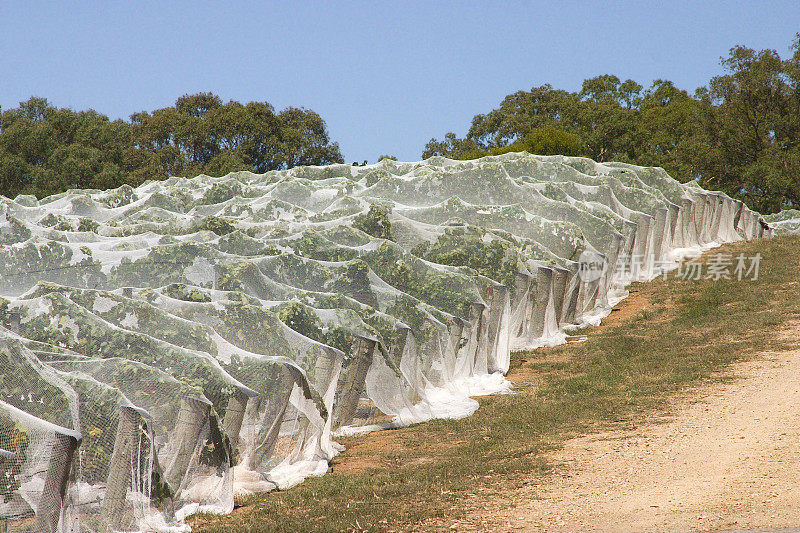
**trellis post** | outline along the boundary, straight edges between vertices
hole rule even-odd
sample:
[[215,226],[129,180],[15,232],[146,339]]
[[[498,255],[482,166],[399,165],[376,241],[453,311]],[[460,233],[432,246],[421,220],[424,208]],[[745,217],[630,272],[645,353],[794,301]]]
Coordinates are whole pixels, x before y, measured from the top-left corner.
[[502,328],[502,314],[506,308],[506,303],[510,308],[510,301],[508,288],[500,283],[491,285],[491,301],[488,325],[488,330],[489,338],[494,347],[495,357],[487,362],[487,372],[503,371],[505,369],[498,366],[497,353],[496,349],[502,346],[507,346],[507,339],[501,338],[504,334]]
[[579,265],[575,261],[567,264],[569,270],[569,274],[566,286],[566,292],[564,300],[560,322],[563,324],[574,324],[576,321],[577,307],[580,294],[580,286]]
[[553,297],[553,277],[554,271],[551,267],[539,266],[537,272],[535,301],[532,318],[530,334],[531,338],[539,338],[543,336],[546,326],[546,310]]
[[676,241],[676,245],[683,247],[694,247],[697,243],[696,227],[693,219],[696,214],[695,202],[688,198],[681,199],[681,222],[678,231],[680,234],[680,242]]
[[464,321],[457,317],[453,317],[453,321],[449,324],[448,329],[450,341],[453,347],[454,353],[456,357],[462,346],[462,338],[464,326]]
[[140,413],[135,409],[129,406],[121,406],[119,423],[118,423],[106,486],[106,491],[102,509],[102,521],[101,532],[105,533],[119,530],[123,526],[122,522],[127,494],[130,487],[134,458],[135,445],[138,438],[140,425],[142,418]]
[[678,229],[678,221],[681,208],[679,205],[670,202],[668,205],[669,213],[669,231],[667,239],[667,244],[670,248],[674,246],[675,236]]
[[249,456],[245,460],[248,469],[255,470],[257,466],[256,461],[259,456],[267,459],[271,457],[277,444],[281,428],[290,400],[291,394],[295,385],[295,378],[286,366],[281,371],[280,382],[283,388],[281,394],[277,391],[261,399],[266,402],[265,411],[262,420],[262,438],[251,447]]
[[[486,310],[486,305],[476,302],[471,302],[470,307],[469,320],[472,326],[470,334],[471,339],[474,339],[474,351],[468,352],[469,358],[464,361],[468,366],[468,372],[473,373],[479,363],[479,358],[482,350],[486,348],[488,344],[486,322],[484,314]],[[426,368],[430,368],[429,361],[426,361]]]
[[42,492],[36,515],[35,531],[43,533],[57,533],[71,468],[75,452],[80,442],[80,435],[76,433],[63,433],[55,432],[54,437],[54,442]]
[[210,405],[196,397],[190,396],[184,396],[181,401],[178,417],[175,423],[176,425],[174,440],[177,444],[177,448],[168,463],[166,470],[166,480],[173,492],[176,496],[180,490],[191,460],[197,447],[201,431],[210,412]]
[[556,320],[558,325],[562,325],[563,313],[565,297],[567,292],[567,286],[570,275],[570,270],[560,267],[554,267],[553,284],[554,307]]
[[[633,266],[635,261],[640,261],[639,265],[646,268],[646,266],[649,262],[648,254],[651,248],[649,240],[652,217],[646,214],[641,214],[635,217],[635,221],[637,226],[633,244],[632,261],[631,273],[635,275],[641,276],[641,272],[635,272]],[[632,281],[638,281],[639,277],[632,279]]]
[[359,400],[364,389],[366,375],[372,363],[376,341],[362,337],[356,336],[351,348],[351,360],[347,370],[342,378],[337,404],[334,409],[334,427],[340,427],[348,425],[352,422],[357,410]]
[[251,392],[236,388],[229,399],[225,412],[223,420],[223,430],[229,441],[231,449],[232,461],[235,456],[238,445],[241,430],[249,399],[258,396],[255,392]]
[[669,210],[665,207],[657,209],[653,223],[653,232],[652,257],[654,264],[658,264],[662,258],[664,251],[664,245],[666,236],[669,232],[668,221]]

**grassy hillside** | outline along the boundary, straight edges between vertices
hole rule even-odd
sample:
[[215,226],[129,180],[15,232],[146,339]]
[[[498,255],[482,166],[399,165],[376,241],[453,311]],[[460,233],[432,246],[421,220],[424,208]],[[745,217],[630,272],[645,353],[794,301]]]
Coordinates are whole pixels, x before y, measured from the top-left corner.
[[800,316],[797,288],[800,281],[800,237],[732,244],[710,252],[706,257],[718,253],[762,255],[758,280],[685,281],[674,276],[631,287],[631,297],[600,327],[587,330],[588,341],[514,355],[509,378],[517,383],[517,394],[481,398],[481,407],[471,418],[455,421],[437,421],[342,441],[349,449],[333,462],[331,474],[305,482],[295,489],[247,498],[232,515],[224,517],[199,516],[192,523],[195,532],[336,531],[379,531],[417,528],[447,530],[448,521],[463,515],[464,499],[517,487],[533,474],[546,478],[555,469],[546,459],[547,452],[574,435],[621,424],[630,425],[665,405],[670,398],[706,381],[726,379],[725,366],[765,351],[783,348],[789,341],[774,335],[784,323]]

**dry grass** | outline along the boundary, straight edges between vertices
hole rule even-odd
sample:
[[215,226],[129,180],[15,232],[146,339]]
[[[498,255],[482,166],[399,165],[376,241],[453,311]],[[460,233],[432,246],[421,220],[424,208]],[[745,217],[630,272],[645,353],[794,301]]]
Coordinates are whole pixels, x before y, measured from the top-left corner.
[[510,376],[521,381],[517,394],[480,398],[481,407],[471,418],[455,421],[442,420],[346,440],[348,451],[333,463],[333,472],[321,478],[312,479],[291,490],[246,499],[232,515],[224,517],[200,516],[193,521],[194,532],[336,531],[371,531],[444,530],[449,521],[464,516],[466,499],[512,489],[534,474],[544,477],[552,470],[546,454],[570,437],[619,425],[629,426],[666,405],[666,401],[702,382],[727,378],[723,371],[729,364],[765,350],[783,349],[797,340],[776,334],[783,324],[800,316],[797,282],[800,278],[800,239],[786,238],[725,246],[725,253],[763,254],[758,281],[687,281],[671,278],[632,287],[634,312],[611,313],[607,325],[587,330],[587,342],[514,355]]

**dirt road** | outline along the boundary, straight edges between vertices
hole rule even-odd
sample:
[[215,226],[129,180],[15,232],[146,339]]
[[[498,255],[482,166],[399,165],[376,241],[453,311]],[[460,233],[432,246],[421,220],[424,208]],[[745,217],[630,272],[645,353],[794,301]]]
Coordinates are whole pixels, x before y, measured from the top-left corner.
[[[734,366],[735,380],[706,386],[674,404],[668,417],[646,423],[631,431],[615,431],[572,439],[553,458],[563,466],[556,475],[542,481],[532,477],[528,486],[507,496],[514,506],[485,504],[492,509],[491,518],[480,510],[451,528],[459,530],[556,531],[700,531],[785,528],[800,526],[800,351],[766,354],[756,360]],[[800,335],[800,326],[787,334]]]

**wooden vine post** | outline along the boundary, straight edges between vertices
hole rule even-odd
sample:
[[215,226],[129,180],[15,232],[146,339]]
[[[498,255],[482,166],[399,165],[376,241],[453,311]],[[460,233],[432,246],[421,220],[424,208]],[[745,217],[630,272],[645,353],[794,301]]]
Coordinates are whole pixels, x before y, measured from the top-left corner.
[[116,433],[106,486],[106,492],[102,509],[102,520],[101,533],[109,533],[121,529],[127,495],[131,482],[131,477],[136,458],[134,454],[139,433],[142,416],[138,411],[128,406],[121,406],[120,411],[120,418]]
[[56,432],[43,488],[36,515],[35,531],[42,533],[57,533],[62,513],[64,500],[69,479],[70,470],[72,465],[75,452],[80,442],[80,434],[66,430],[62,433]]

